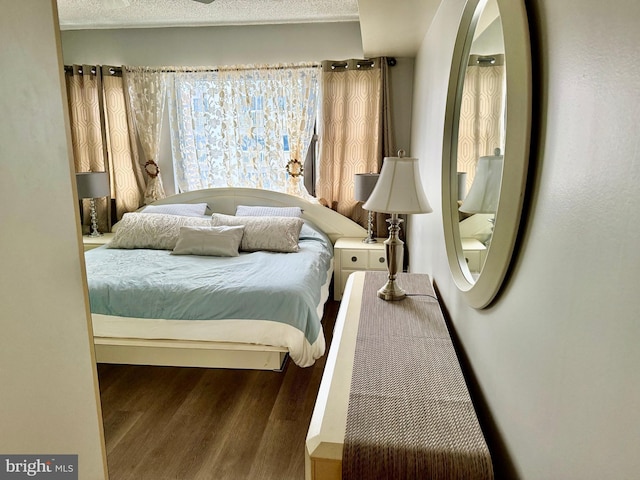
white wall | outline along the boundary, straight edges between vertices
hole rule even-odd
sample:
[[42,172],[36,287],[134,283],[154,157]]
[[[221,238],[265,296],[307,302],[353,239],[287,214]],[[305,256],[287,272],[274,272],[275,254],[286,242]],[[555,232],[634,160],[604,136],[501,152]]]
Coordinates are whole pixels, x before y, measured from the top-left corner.
[[107,478],[95,363],[92,358],[87,294],[79,227],[78,200],[73,186],[69,131],[63,94],[64,89],[54,1],[28,0],[0,0],[0,42],[3,52],[0,58],[0,110],[4,115],[0,128],[0,264],[2,268],[0,275],[0,454],[79,454],[79,478],[94,479]]
[[70,30],[61,32],[64,64],[77,63],[123,65],[146,65],[153,66],[176,65],[199,66],[314,61],[329,59],[359,58],[363,56],[359,24],[354,22],[324,24],[295,24],[240,26],[88,30]]
[[640,364],[640,257],[636,243],[640,235],[640,216],[636,203],[640,173],[638,127],[640,120],[640,63],[638,59],[640,4],[634,0],[604,3],[597,0],[527,0],[534,44],[534,134],[532,140],[533,175],[520,245],[503,291],[491,308],[480,311],[467,307],[453,284],[446,261],[442,223],[440,176],[445,100],[453,43],[464,0],[444,0],[416,59],[412,154],[420,158],[422,173],[434,214],[412,217],[409,238],[412,271],[430,273],[437,285],[480,390],[480,410],[485,414],[499,478],[548,479],[612,479],[637,478],[640,471],[640,376],[637,369]]
[[[325,24],[294,24],[251,26],[202,27],[63,31],[61,35],[64,64],[139,65],[160,66],[164,65],[199,66],[339,60],[364,57],[359,24],[355,22]],[[413,58],[398,58],[396,66],[391,69],[392,102],[397,143],[398,147],[407,149],[410,143],[411,105],[413,73]],[[160,149],[160,165],[167,195],[174,193],[168,118],[165,114]]]

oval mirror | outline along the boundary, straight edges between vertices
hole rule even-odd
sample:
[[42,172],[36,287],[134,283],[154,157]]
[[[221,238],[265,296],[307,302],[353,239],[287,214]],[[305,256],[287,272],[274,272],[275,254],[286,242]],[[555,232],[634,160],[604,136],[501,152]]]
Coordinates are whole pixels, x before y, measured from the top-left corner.
[[531,116],[531,65],[529,35],[524,0],[468,0],[464,9],[454,49],[446,109],[442,178],[444,230],[448,261],[454,281],[468,303],[475,308],[483,308],[490,304],[500,289],[510,262],[519,226],[527,174]]

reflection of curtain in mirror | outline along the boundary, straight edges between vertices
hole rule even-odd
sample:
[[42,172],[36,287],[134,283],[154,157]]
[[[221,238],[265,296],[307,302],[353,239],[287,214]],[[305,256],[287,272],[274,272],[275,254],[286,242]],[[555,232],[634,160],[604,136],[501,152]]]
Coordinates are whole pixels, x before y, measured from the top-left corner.
[[459,172],[467,172],[467,192],[472,184],[478,159],[482,156],[493,155],[496,148],[503,149],[503,138],[505,74],[503,55],[480,56],[472,55],[465,76],[460,112],[457,167]]
[[[320,133],[320,145],[319,176],[316,188],[316,196],[331,208],[365,226],[367,222],[367,214],[354,198],[354,175],[357,173],[380,172],[382,157],[391,155],[394,149],[389,117],[388,92],[387,69],[386,58],[382,57],[370,61],[352,60],[341,62],[323,61],[322,92],[322,117]],[[378,230],[386,237],[386,223],[377,221]]]

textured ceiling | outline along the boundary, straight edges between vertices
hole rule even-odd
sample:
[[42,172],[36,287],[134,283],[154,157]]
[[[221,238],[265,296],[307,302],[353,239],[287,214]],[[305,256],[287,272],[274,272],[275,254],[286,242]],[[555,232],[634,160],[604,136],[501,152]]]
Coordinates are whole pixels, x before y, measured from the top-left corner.
[[358,21],[358,0],[215,0],[209,5],[193,0],[57,0],[61,30],[108,28],[129,28],[183,26],[235,25]]

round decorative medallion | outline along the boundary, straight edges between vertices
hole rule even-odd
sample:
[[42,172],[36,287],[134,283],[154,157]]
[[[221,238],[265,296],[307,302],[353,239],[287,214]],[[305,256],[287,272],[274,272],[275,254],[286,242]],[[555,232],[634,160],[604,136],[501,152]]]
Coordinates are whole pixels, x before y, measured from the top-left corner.
[[294,158],[289,161],[286,166],[286,170],[289,175],[295,178],[303,175],[303,167],[302,163],[298,160]]
[[148,160],[146,163],[144,168],[147,174],[152,178],[156,178],[160,172],[159,168],[155,161],[153,160]]

